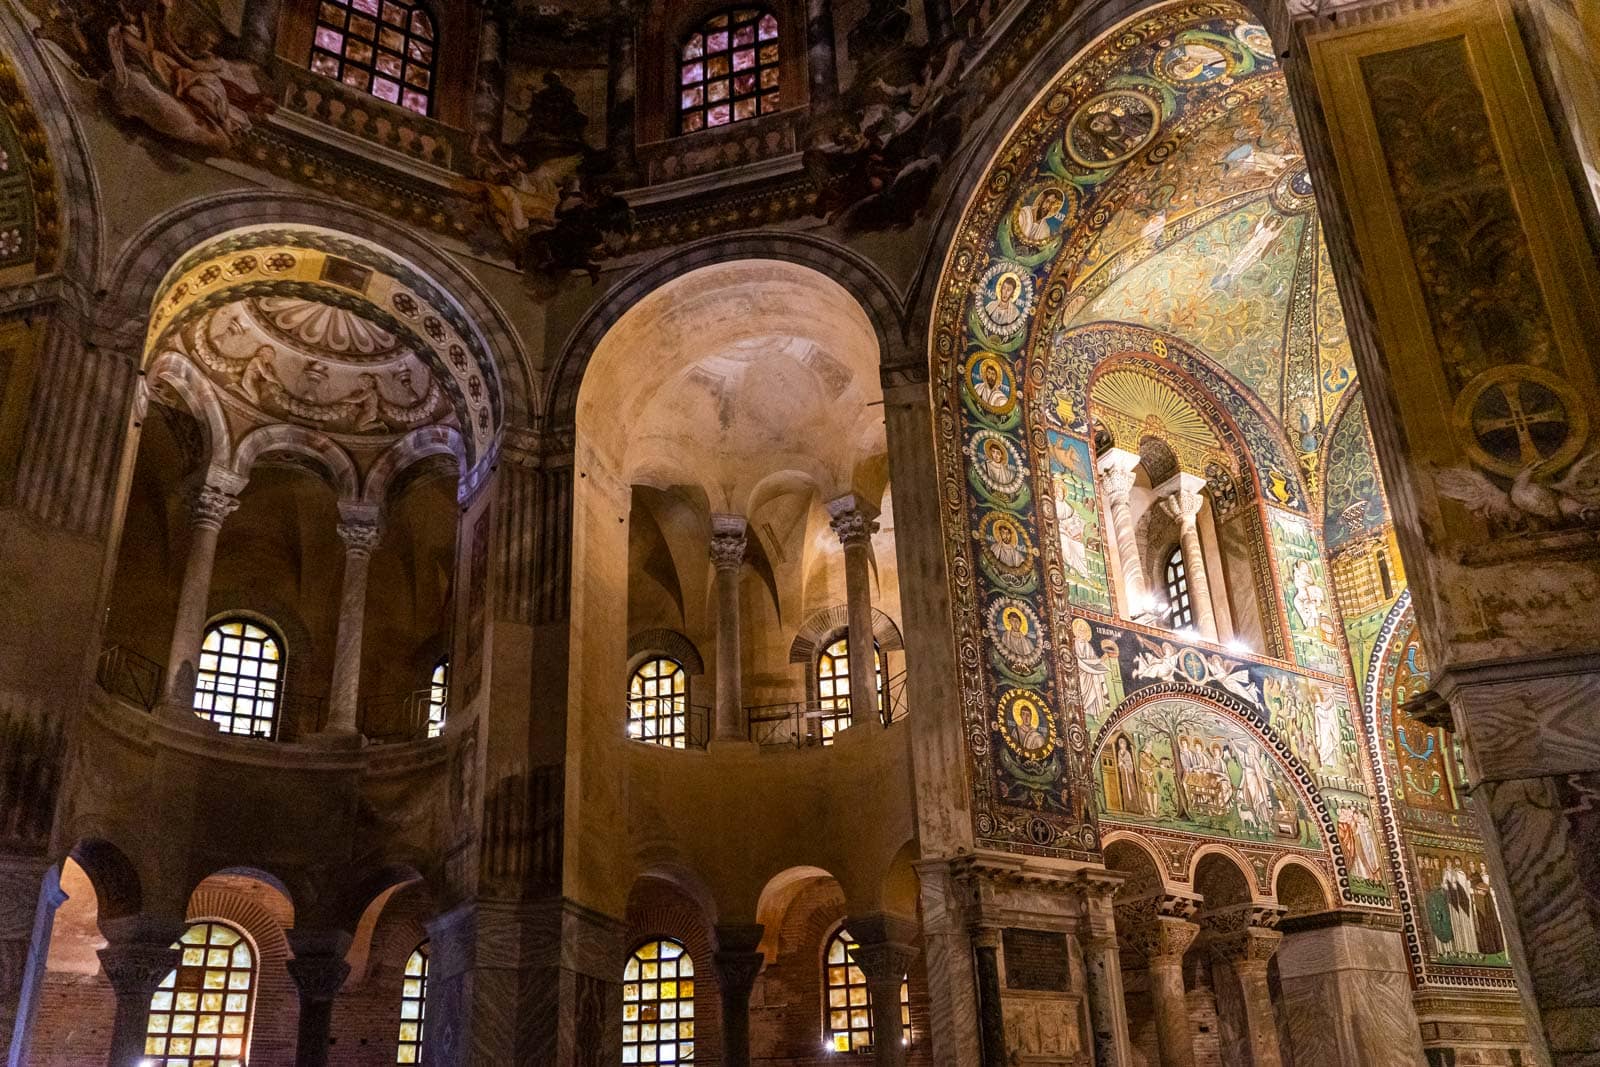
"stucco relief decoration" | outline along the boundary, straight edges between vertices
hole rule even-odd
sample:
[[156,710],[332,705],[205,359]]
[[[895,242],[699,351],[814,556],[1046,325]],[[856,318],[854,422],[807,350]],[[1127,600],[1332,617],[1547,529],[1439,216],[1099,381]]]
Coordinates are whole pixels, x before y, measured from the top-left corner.
[[[1099,654],[1095,634],[1052,633],[1072,604],[1110,609],[1104,534],[1097,511],[1085,397],[1090,370],[1098,362],[1129,351],[1149,352],[1159,332],[1108,322],[1079,337],[1060,316],[1072,284],[1090,265],[1111,258],[1095,243],[1129,193],[1127,175],[1160,167],[1189,139],[1211,137],[1218,116],[1263,107],[1265,97],[1283,92],[1259,26],[1239,36],[1243,12],[1227,4],[1185,4],[1152,11],[1079,59],[1042,93],[985,179],[949,255],[932,338],[941,380],[952,384],[939,444],[949,522],[967,533],[952,558],[952,581],[962,616],[962,648],[985,648],[980,670],[963,674],[975,780],[990,784],[977,790],[975,824],[984,846],[1091,856],[1097,847],[1091,769],[1074,648]],[[1191,197],[1239,193],[1232,205],[1269,198],[1274,181],[1299,159],[1285,105],[1236,140],[1232,126],[1214,146],[1224,180],[1202,173],[1180,179]],[[1272,431],[1278,412],[1270,410],[1237,446],[1262,473],[1261,494],[1297,510],[1306,504],[1298,463]],[[1056,709],[1061,759],[1049,784],[1018,760],[1016,724],[1002,714],[1024,691],[1035,707]],[[1259,256],[1276,256],[1288,224],[1268,221],[1260,210],[1236,225],[1249,256],[1206,260],[1211,279],[1254,271]],[[1169,371],[1265,412],[1272,407],[1196,350],[1177,343]],[[1013,455],[1021,458],[1030,490],[1009,494]],[[1215,674],[1202,663],[1199,676],[1219,685],[1242,672],[1219,663]],[[1168,240],[1164,222],[1154,222],[1143,244],[1152,250]],[[1306,228],[1296,224],[1287,262],[1297,263]],[[1048,653],[1033,666],[1034,638]],[[1246,669],[1237,684],[1251,687]]]

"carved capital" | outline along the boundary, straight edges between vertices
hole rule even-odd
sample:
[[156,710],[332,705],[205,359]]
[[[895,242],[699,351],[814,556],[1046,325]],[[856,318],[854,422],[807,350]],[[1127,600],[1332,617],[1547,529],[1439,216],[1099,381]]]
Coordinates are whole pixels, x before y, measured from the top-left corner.
[[298,990],[301,1000],[307,1002],[327,1002],[333,1000],[349,975],[351,968],[344,958],[339,956],[298,956],[284,963]]
[[1285,909],[1276,905],[1246,903],[1217,909],[1200,915],[1199,922],[1205,934],[1206,946],[1214,957],[1233,963],[1267,962],[1275,953],[1283,935],[1275,928]]
[[1200,492],[1192,489],[1182,488],[1160,498],[1160,506],[1164,512],[1184,526],[1192,526],[1204,502],[1204,498]]
[[338,524],[337,529],[338,535],[345,545],[347,553],[370,555],[381,542],[383,531],[381,524],[370,520],[346,520]]
[[713,958],[719,981],[725,992],[748,995],[765,962],[765,957],[759,951],[714,951]]
[[127,943],[112,943],[98,950],[98,955],[108,979],[117,995],[147,998],[153,994],[166,976],[177,967],[181,957],[181,950],[166,944],[137,942]]
[[1125,503],[1136,479],[1136,468],[1140,460],[1136,454],[1120,449],[1110,449],[1101,456],[1097,464],[1101,487],[1113,503]]
[[[1200,931],[1199,925],[1188,920],[1171,916],[1157,915],[1138,923],[1128,925],[1123,932],[1127,945],[1148,961],[1169,960],[1179,961],[1195,940]],[[1119,915],[1119,929],[1123,929]]]
[[219,530],[226,519],[240,504],[239,498],[226,490],[202,483],[191,491],[189,503],[191,522],[194,526]]
[[746,531],[747,527],[746,520],[741,516],[725,514],[713,514],[710,552],[712,561],[717,571],[736,570],[742,565],[747,545]]
[[846,548],[868,544],[872,534],[878,530],[876,511],[854,494],[848,494],[830,501],[826,506],[832,527],[841,542]]

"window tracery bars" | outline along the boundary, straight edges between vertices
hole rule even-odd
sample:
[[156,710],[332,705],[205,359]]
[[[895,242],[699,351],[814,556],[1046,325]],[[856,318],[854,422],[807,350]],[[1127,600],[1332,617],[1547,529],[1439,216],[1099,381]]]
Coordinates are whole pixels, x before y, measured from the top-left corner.
[[447,715],[449,657],[444,655],[437,663],[431,672],[427,700],[426,738],[434,738],[442,735]]
[[[826,646],[819,656],[817,669],[818,703],[822,716],[818,719],[822,744],[830,746],[836,733],[850,726],[852,721],[847,633]],[[877,694],[877,709],[881,715],[884,704],[884,682],[881,653],[875,640],[874,645],[874,669]]]
[[635,670],[630,681],[628,704],[628,736],[632,739],[677,748],[686,748],[688,737],[687,725],[688,711],[687,676],[681,664],[670,658],[658,657],[646,661]]
[[256,963],[249,943],[237,929],[219,922],[199,922],[191,925],[173,946],[182,951],[179,966],[168,974],[151,998],[144,1063],[152,1067],[243,1067],[247,1060]]
[[[857,943],[842,926],[830,940],[825,960],[825,1019],[824,1045],[831,1051],[847,1052],[870,1049],[873,1043],[873,1006],[864,974],[853,960]],[[903,1041],[910,1044],[911,1030],[908,980],[902,979],[899,995]]]
[[1190,598],[1188,581],[1181,547],[1174,547],[1168,556],[1165,568],[1165,578],[1169,604],[1171,608],[1171,626],[1175,629],[1193,626],[1194,615]]
[[431,114],[436,46],[434,20],[422,6],[408,0],[319,0],[309,67],[315,73],[335,79],[358,90],[425,116]]
[[422,1064],[422,1056],[429,955],[429,943],[425,940],[410,955],[405,965],[402,989],[397,1055],[397,1064]]
[[193,706],[197,714],[215,723],[223,733],[273,739],[278,706],[282,693],[284,659],[278,639],[262,627],[240,618],[218,620],[207,628],[202,645]]
[[670,939],[660,939],[641,945],[630,957],[624,972],[622,1063],[630,1064],[692,1063],[694,1059],[694,970],[692,960],[683,943]]
[[778,21],[771,12],[761,8],[735,8],[712,17],[685,39],[679,55],[680,132],[689,133],[776,112],[780,108]]

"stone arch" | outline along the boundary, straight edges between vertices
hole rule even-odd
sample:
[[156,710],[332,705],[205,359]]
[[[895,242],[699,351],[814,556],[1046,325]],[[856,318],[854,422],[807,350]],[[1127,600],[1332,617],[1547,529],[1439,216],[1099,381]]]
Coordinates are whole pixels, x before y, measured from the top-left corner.
[[788,868],[772,876],[762,888],[756,908],[756,921],[764,926],[760,948],[769,963],[777,957],[780,926],[789,908],[802,890],[818,882],[827,881],[838,887],[838,880],[828,871],[816,866],[801,865]]
[[[229,868],[202,879],[191,894],[186,907],[186,920],[191,923],[210,920],[224,922],[243,931],[255,944],[257,970],[269,963],[282,963],[292,955],[286,931],[294,926],[294,907],[280,881],[265,872],[244,868]],[[278,899],[254,899],[240,882],[253,882],[270,890]]]
[[166,352],[157,357],[146,371],[146,379],[152,389],[162,387],[169,389],[180,399],[205,432],[209,463],[216,467],[232,467],[234,460],[234,452],[225,416],[212,385],[192,363],[173,352]]
[[1160,855],[1146,838],[1134,831],[1119,828],[1107,833],[1102,840],[1102,851],[1107,868],[1128,874],[1129,878],[1119,893],[1130,896],[1166,890],[1168,881],[1166,867]]
[[652,654],[663,654],[677,661],[690,676],[703,675],[705,670],[703,660],[697,648],[689,638],[678,631],[664,628],[655,628],[638,632],[629,638],[627,651],[629,672],[638,667],[639,663]]
[[[1335,816],[1316,785],[1315,777],[1298,757],[1260,719],[1256,709],[1231,696],[1184,683],[1162,683],[1143,688],[1117,706],[1108,716],[1089,747],[1091,766],[1097,764],[1103,750],[1131,715],[1153,702],[1175,699],[1194,704],[1203,712],[1217,716],[1240,728],[1264,749],[1293,782],[1297,797],[1305,806],[1320,832],[1324,851],[1333,861],[1341,891],[1349,893],[1348,869],[1338,834]],[[1190,874],[1203,852],[1220,848],[1234,855],[1248,872],[1251,865],[1233,850],[1217,841],[1209,840],[1191,856]]]
[[[460,466],[465,462],[460,435],[451,427],[434,425],[419,428],[410,432],[383,452],[367,474],[360,498],[363,504],[380,508],[385,504],[388,493],[400,474],[414,464],[431,456],[452,456]],[[467,493],[467,486],[463,485],[460,496],[464,500]]]
[[1259,902],[1263,897],[1251,872],[1251,865],[1245,857],[1235,849],[1220,843],[1209,843],[1197,849],[1191,858],[1188,880],[1194,891],[1205,897],[1207,911],[1221,906]]
[[1274,898],[1286,908],[1286,916],[1296,916],[1329,910],[1336,899],[1323,874],[1311,865],[1295,857],[1278,858],[1270,874]]
[[[848,627],[848,605],[838,604],[814,613],[802,623],[790,648],[789,663],[812,664],[828,638]],[[872,631],[880,652],[900,651],[904,649],[903,636],[894,621],[875,606],[872,610]]]
[[235,448],[231,463],[232,470],[242,478],[248,478],[255,464],[268,456],[285,454],[307,460],[335,492],[340,502],[354,502],[359,496],[360,476],[350,455],[326,434],[293,424],[277,424],[255,428],[244,436]]
[[103,838],[83,838],[69,850],[68,855],[86,874],[94,890],[98,905],[98,916],[101,921],[139,914],[142,907],[141,879],[133,863],[121,849]]
[[589,310],[565,342],[553,368],[541,422],[545,430],[569,432],[575,427],[579,388],[593,353],[613,326],[647,294],[681,276],[705,266],[750,259],[778,260],[810,268],[838,283],[856,299],[867,316],[878,341],[880,361],[885,368],[899,362],[893,355],[905,349],[901,300],[887,277],[871,262],[844,247],[823,238],[798,233],[742,232],[707,238],[673,250],[630,274]]

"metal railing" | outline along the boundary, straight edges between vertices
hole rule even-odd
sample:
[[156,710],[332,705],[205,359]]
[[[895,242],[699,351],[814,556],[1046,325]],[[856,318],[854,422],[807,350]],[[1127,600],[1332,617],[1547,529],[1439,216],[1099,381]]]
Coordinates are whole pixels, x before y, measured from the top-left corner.
[[164,670],[160,664],[121,645],[109,644],[104,647],[98,659],[96,679],[99,686],[109,694],[121,697],[151,711],[160,702]]
[[429,714],[437,687],[429,685],[406,693],[383,695],[369,698],[362,703],[360,729],[370,743],[390,743],[420,740],[428,736]]
[[[836,733],[854,724],[849,698],[831,698],[750,706],[746,707],[747,737],[763,748],[800,748],[832,745]],[[887,681],[879,695],[878,720],[886,727],[906,717],[905,675],[903,671]]]
[[[679,716],[673,714],[657,715],[650,719],[634,719],[631,706],[627,710],[626,727],[628,739],[664,747],[705,751],[710,736],[711,708],[701,705],[686,705],[683,714],[682,732],[676,730],[671,720]],[[667,722],[667,730],[660,729],[664,718]]]

